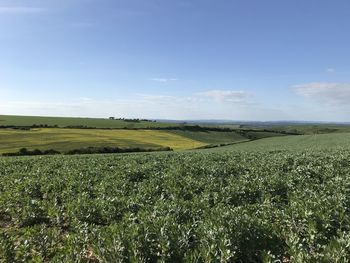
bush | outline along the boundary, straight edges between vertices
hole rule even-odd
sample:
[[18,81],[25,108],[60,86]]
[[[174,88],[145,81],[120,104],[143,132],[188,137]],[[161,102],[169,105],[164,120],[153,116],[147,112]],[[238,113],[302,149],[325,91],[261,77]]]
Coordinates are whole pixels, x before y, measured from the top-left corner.
[[26,148],[21,148],[18,152],[10,153],[4,153],[1,155],[6,156],[26,156],[43,155],[53,155],[60,154],[60,152],[56,150],[52,149],[47,150],[43,150],[35,149],[31,151]]

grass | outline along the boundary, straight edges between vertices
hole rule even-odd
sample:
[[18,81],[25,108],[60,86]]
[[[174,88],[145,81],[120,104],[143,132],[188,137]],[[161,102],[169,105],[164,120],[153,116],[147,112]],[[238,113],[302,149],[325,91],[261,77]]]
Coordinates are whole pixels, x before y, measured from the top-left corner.
[[171,132],[154,130],[111,130],[89,129],[73,129],[51,128],[40,128],[27,131],[7,129],[0,129],[0,153],[16,152],[21,148],[26,148],[30,150],[37,149],[43,150],[52,149],[63,151],[91,146],[96,147],[104,146],[125,147],[145,147],[150,148],[165,147],[169,147],[175,150],[183,150],[197,148],[206,145],[205,143],[176,134]]
[[283,131],[288,132],[298,133],[306,135],[317,134],[339,133],[346,133],[350,132],[350,125],[325,124],[313,124],[315,125],[307,124],[295,124],[291,125],[275,125],[261,126],[257,126],[254,128],[260,129],[264,129],[273,130],[279,132]]
[[[18,116],[0,115],[0,126],[22,126],[43,125],[56,126],[60,128],[40,128],[28,130],[0,129],[0,153],[16,152],[21,148],[46,150],[53,149],[60,151],[66,151],[74,149],[90,147],[133,147],[148,148],[169,147],[175,150],[187,150],[212,145],[228,144],[235,143],[234,145],[214,149],[214,151],[255,151],[298,150],[306,148],[327,150],[350,145],[350,126],[342,125],[309,125],[299,124],[293,125],[263,126],[250,130],[239,129],[235,131],[202,131],[180,130],[148,130],[144,129],[157,127],[164,128],[179,125],[174,123],[152,122],[145,121],[133,122],[117,120],[90,118],[39,117],[31,116]],[[301,136],[282,136],[278,132],[295,132],[305,134]],[[63,128],[59,127],[76,126],[96,127],[98,129],[84,129]],[[277,132],[269,132],[261,129],[273,130]],[[137,128],[146,130],[135,130],[129,128]],[[250,138],[254,140],[249,142]]]
[[260,151],[264,152],[288,150],[289,151],[305,151],[320,150],[325,151],[337,149],[341,149],[345,148],[350,149],[350,133],[331,133],[329,134],[299,135],[300,136],[283,136],[267,138],[233,145],[214,149],[210,149],[213,151]]
[[53,149],[62,152],[75,149],[90,147],[131,147],[150,148],[169,147],[175,150],[184,150],[216,145],[223,144],[227,144],[248,141],[251,137],[258,138],[268,136],[276,136],[276,133],[271,133],[247,132],[243,135],[234,131],[201,131],[179,130],[153,130],[141,129],[137,130],[121,129],[84,129],[62,128],[32,128],[28,130],[5,128],[7,129],[0,129],[0,153],[9,153],[16,152],[22,148],[26,148],[30,150],[38,149],[43,150]]
[[81,118],[59,117],[50,117],[28,116],[0,115],[0,126],[31,126],[35,124],[38,125],[47,125],[52,126],[57,125],[58,127],[77,126],[84,126],[96,128],[138,128],[159,127],[163,127],[178,126],[174,123],[156,122],[141,121],[139,122],[131,122],[120,120],[114,120],[99,118]]
[[198,141],[209,144],[234,143],[233,142],[245,141],[248,139],[235,132],[229,132],[207,131],[172,131],[172,133],[192,139]]

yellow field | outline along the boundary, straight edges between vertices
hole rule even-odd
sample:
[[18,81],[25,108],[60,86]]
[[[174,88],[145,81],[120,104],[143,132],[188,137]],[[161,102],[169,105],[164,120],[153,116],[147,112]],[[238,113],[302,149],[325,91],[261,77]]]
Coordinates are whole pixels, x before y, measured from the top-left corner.
[[112,130],[90,129],[71,129],[49,128],[41,128],[37,129],[32,129],[28,131],[15,130],[11,129],[0,129],[0,153],[15,152],[21,148],[47,150],[52,149],[62,151],[87,147],[111,146],[116,147],[169,147],[175,150],[183,150],[196,148],[206,145],[205,143],[181,136],[167,131],[149,130]]

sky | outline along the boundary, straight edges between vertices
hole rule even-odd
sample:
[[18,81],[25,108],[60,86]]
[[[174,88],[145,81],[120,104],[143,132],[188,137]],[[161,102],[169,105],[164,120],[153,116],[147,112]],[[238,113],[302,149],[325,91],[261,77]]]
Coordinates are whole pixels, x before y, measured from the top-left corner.
[[294,120],[307,121],[350,121],[350,0],[0,0],[0,114],[23,115],[142,118],[187,120],[196,119],[247,120],[260,121]]

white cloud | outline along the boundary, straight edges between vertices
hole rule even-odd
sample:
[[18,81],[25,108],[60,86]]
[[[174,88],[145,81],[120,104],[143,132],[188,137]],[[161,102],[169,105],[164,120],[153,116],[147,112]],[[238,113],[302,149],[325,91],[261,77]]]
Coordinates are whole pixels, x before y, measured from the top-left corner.
[[[187,119],[216,119],[239,120],[298,120],[331,121],[349,121],[350,107],[346,107],[350,99],[350,84],[328,84],[313,83],[294,86],[293,90],[300,96],[327,103],[319,104],[298,102],[291,104],[281,101],[280,104],[263,104],[258,102],[254,94],[245,91],[225,90],[211,90],[185,96],[162,94],[131,94],[126,97],[98,99],[81,94],[81,97],[71,98],[64,100],[55,99],[35,100],[31,99],[15,100],[20,96],[4,96],[3,91],[0,86],[0,114],[51,116],[106,117],[110,116],[132,118]],[[327,104],[332,104],[340,105],[339,100],[344,107],[334,107]],[[337,97],[330,90],[342,94]]]
[[35,7],[21,6],[0,6],[0,13],[7,14],[25,14],[38,13],[46,11],[46,9],[44,8]]
[[336,71],[337,70],[333,68],[330,68],[326,69],[326,72],[329,73],[335,73]]
[[296,85],[291,88],[296,92],[297,96],[298,95],[315,100],[318,102],[334,106],[340,105],[342,106],[346,106],[350,105],[350,83],[310,83],[308,84]]
[[151,94],[134,94],[133,97],[122,99],[114,99],[99,100],[91,98],[83,97],[66,101],[23,101],[0,100],[0,113],[5,114],[34,115],[53,116],[70,116],[93,117],[109,117],[107,116],[138,118],[182,119],[213,119],[217,118],[236,119],[249,118],[251,109],[247,108],[241,108],[242,104],[220,102],[218,103],[212,99],[204,98],[196,94],[188,96],[175,96]]
[[124,99],[114,99],[99,100],[83,97],[68,101],[30,101],[20,100],[22,101],[6,100],[0,101],[0,113],[5,114],[31,115],[42,116],[67,116],[102,117],[114,116],[116,117],[145,118],[171,118],[175,119],[182,118],[190,118],[198,113],[197,106],[190,103],[179,97],[139,94],[132,98]]
[[197,93],[197,95],[208,98],[214,100],[218,102],[227,102],[240,103],[247,102],[248,100],[252,95],[249,93],[244,91],[228,90],[211,90],[203,92]]
[[164,83],[172,81],[176,81],[179,79],[175,78],[151,78],[150,80],[158,82],[162,82]]

